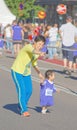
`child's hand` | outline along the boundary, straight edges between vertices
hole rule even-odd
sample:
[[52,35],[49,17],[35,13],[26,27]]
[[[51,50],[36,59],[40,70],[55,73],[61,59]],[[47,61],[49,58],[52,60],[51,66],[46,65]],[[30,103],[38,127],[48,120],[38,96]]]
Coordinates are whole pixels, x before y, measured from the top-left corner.
[[59,94],[61,90],[59,89],[57,89],[57,91]]

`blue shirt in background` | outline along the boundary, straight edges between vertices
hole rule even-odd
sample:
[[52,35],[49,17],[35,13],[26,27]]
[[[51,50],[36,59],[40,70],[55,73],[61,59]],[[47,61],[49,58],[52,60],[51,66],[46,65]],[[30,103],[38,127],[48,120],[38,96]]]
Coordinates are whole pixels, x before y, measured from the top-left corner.
[[13,31],[13,40],[18,40],[18,41],[22,40],[22,31],[21,33],[22,29],[19,25],[16,25],[12,27]]

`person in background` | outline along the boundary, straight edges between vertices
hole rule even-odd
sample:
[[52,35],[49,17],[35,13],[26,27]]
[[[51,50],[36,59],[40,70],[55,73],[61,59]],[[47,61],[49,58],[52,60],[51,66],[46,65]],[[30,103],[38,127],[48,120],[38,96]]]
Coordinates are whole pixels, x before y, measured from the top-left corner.
[[55,24],[51,26],[51,29],[50,27],[48,34],[49,32],[49,45],[50,47],[48,49],[49,59],[53,59],[53,57],[56,58],[57,54],[57,49],[55,47],[57,39],[57,37],[58,29],[57,24]]
[[[73,52],[71,50],[75,41],[74,42],[74,38],[77,32],[77,28],[72,24],[72,17],[71,16],[67,16],[66,20],[66,24],[64,24],[60,27],[59,32],[61,36],[62,42],[62,50],[63,58],[64,66],[63,73],[65,73],[69,75],[70,76],[71,75],[73,60]],[[64,47],[64,51],[63,49]]]
[[76,62],[77,58],[77,35],[75,38],[75,42],[73,46],[73,49],[76,49],[74,52],[73,50],[73,71],[76,72],[77,66],[76,68],[77,63]]
[[46,40],[44,46],[41,50],[41,51],[46,53],[45,57],[43,57],[44,59],[48,58],[48,50],[47,46],[49,45],[49,41],[48,32],[48,24],[45,28],[45,30],[43,36],[44,36]]
[[0,38],[3,38],[3,28],[4,30],[2,23],[0,23]]
[[18,106],[19,106],[21,115],[26,116],[26,117],[31,115],[30,114],[28,111],[28,102],[32,93],[32,87],[31,72],[31,63],[32,65],[36,71],[39,76],[40,79],[43,80],[44,80],[44,77],[41,72],[37,64],[37,60],[39,56],[43,56],[46,54],[40,51],[44,45],[45,41],[45,40],[44,36],[40,36],[42,35],[38,36],[34,39],[34,43],[32,44],[28,44],[23,47],[18,54],[18,55],[15,60],[11,68],[11,71],[12,77],[16,87],[18,98]]
[[18,25],[16,20],[13,21],[12,30],[12,36],[14,48],[14,52],[15,58],[17,56],[19,52],[22,47],[23,31],[22,28],[19,23]]
[[26,24],[25,26],[24,24],[23,28],[24,38],[23,36],[24,45],[28,43],[29,42],[25,42],[29,39],[28,38],[29,33],[28,35],[29,29]]
[[13,49],[12,36],[12,29],[10,24],[7,24],[4,30],[4,38],[6,42],[6,47],[7,51],[12,51],[12,55],[13,53]]
[[56,89],[54,84],[55,74],[53,70],[47,70],[45,73],[45,78],[44,82],[40,83],[40,104],[42,108],[42,112],[41,110],[42,114],[46,114],[47,110],[47,109],[49,106],[53,106],[54,104],[54,102],[53,93],[61,91],[58,89]]

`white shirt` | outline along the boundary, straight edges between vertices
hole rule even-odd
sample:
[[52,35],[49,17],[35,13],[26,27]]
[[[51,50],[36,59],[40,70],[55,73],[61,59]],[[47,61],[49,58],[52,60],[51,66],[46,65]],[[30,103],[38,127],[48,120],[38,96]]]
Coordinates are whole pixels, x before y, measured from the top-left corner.
[[8,27],[5,29],[6,37],[12,37],[11,34],[11,27]]
[[63,45],[68,47],[73,45],[75,41],[74,40],[75,36],[77,33],[77,29],[73,24],[69,22],[70,23],[63,24],[60,28],[60,29],[62,33],[62,41]]
[[48,33],[49,35],[49,40],[52,41],[56,41],[57,40],[57,36],[58,28],[52,27],[51,28]]

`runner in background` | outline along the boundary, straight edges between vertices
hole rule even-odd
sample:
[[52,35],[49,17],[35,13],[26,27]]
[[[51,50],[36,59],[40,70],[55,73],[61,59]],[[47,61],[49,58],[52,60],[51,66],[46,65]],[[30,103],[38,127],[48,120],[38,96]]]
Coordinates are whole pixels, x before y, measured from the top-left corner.
[[14,48],[14,52],[15,58],[17,56],[19,52],[22,47],[22,43],[23,35],[23,30],[21,26],[20,25],[19,23],[18,25],[16,20],[13,21],[12,30],[12,36]]
[[70,16],[69,15],[66,19],[66,24],[64,24],[61,26],[59,31],[61,35],[62,41],[62,48],[66,49],[70,49],[68,50],[62,50],[64,63],[64,68],[63,72],[69,75],[71,75],[72,68],[73,62],[73,52],[69,50],[72,48],[75,41],[74,39],[76,34],[77,34],[77,29],[72,23],[72,17]]
[[4,38],[6,42],[6,50],[10,52],[11,51],[13,55],[13,49],[12,36],[12,29],[10,24],[7,24],[4,29]]
[[73,46],[74,49],[76,49],[74,52],[73,50],[73,72],[76,72],[77,70],[77,62],[76,64],[77,61],[77,35],[75,38],[75,42]]

